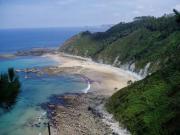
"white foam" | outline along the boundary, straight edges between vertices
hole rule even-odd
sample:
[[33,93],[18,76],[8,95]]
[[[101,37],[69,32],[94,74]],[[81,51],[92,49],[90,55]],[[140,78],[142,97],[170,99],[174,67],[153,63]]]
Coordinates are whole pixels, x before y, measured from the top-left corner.
[[91,85],[89,81],[88,80],[87,87],[81,91],[85,92],[83,93],[88,93],[89,89],[90,91]]
[[42,114],[43,116],[46,115],[46,112],[43,112]]
[[42,117],[46,115],[46,112],[43,112],[37,117],[39,122],[41,121]]
[[86,92],[87,94],[91,87],[91,84],[88,78],[84,76],[81,76],[82,79],[85,80],[85,81],[87,85],[87,87],[81,90],[82,92],[86,94]]
[[128,130],[122,127],[120,127],[120,123],[113,119],[113,115],[108,113],[106,110],[105,112],[104,105],[101,105],[97,107],[98,110],[101,114],[102,112],[103,118],[104,119],[102,119],[104,123],[105,123],[110,126],[110,127],[113,131],[115,133],[119,135],[132,135],[127,131]]

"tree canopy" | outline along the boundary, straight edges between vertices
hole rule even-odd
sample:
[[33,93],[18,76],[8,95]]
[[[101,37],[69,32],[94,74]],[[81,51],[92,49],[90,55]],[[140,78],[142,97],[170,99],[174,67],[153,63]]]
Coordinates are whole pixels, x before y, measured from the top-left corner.
[[13,68],[9,68],[8,71],[8,73],[4,73],[0,75],[0,107],[7,109],[8,108],[12,106],[16,101],[16,99],[20,91],[20,82],[18,77],[15,73],[14,69]]

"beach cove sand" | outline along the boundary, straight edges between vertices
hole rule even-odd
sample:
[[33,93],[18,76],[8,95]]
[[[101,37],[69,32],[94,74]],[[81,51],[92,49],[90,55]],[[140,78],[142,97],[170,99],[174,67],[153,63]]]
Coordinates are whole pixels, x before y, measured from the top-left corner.
[[88,84],[87,88],[83,92],[85,94],[69,94],[53,98],[63,99],[67,106],[52,104],[54,103],[49,103],[49,108],[53,114],[51,119],[54,126],[56,130],[53,131],[54,134],[62,135],[72,135],[70,134],[77,135],[99,135],[106,134],[108,135],[113,134],[126,135],[131,134],[127,130],[121,127],[118,122],[115,121],[112,117],[112,115],[108,114],[104,108],[104,105],[108,97],[109,97],[114,93],[120,89],[127,86],[127,82],[130,80],[133,82],[141,79],[141,77],[131,72],[118,68],[108,65],[96,63],[89,59],[62,53],[57,54],[47,54],[42,57],[48,57],[55,61],[59,63],[57,67],[53,67],[45,68],[44,71],[50,74],[66,73],[71,74],[76,74],[80,75],[86,79]]

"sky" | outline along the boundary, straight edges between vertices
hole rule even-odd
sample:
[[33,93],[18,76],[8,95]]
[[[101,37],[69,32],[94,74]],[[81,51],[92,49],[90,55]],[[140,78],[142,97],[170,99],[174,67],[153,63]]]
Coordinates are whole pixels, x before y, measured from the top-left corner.
[[134,17],[141,16],[151,15],[152,16],[161,16],[166,13],[171,13],[173,8],[180,10],[180,0],[0,0],[0,28],[28,28],[51,27],[66,27],[89,26],[95,26],[109,24],[116,24],[120,22],[125,22],[132,21]]

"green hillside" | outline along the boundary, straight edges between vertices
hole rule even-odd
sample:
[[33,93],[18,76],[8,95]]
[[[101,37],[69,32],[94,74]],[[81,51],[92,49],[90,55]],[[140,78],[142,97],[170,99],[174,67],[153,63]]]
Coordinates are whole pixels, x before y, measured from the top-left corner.
[[[148,42],[152,44],[146,44],[152,52],[147,50],[143,56],[145,57],[141,60],[141,55],[136,59],[141,66],[147,60],[155,61],[159,60],[160,66],[152,69],[156,69],[153,74],[149,75],[144,79],[140,81],[136,82],[129,86],[120,90],[107,100],[106,106],[108,111],[113,114],[116,119],[125,125],[126,128],[134,135],[180,135],[180,73],[180,54],[179,31],[174,31],[167,36],[163,40],[159,41],[159,45],[154,43],[157,43],[158,36],[152,37],[145,37],[150,40]],[[138,54],[145,47],[139,46],[136,51],[128,49],[131,55],[133,53]],[[175,21],[180,22],[180,13],[175,17]],[[145,36],[151,34],[146,30],[143,32]],[[162,35],[162,32],[158,32],[154,35],[158,34]],[[140,41],[137,46],[141,44]],[[131,41],[130,38],[127,42]]]
[[118,67],[122,67],[136,72],[147,77],[142,80],[135,82],[127,87],[120,90],[109,98],[106,104],[107,110],[114,115],[115,119],[119,121],[134,135],[180,135],[180,60],[180,13],[174,9],[175,15],[166,15],[160,18],[150,17],[136,17],[133,22],[127,23],[119,23],[107,31],[106,32],[98,33],[83,32],[75,36],[66,42],[59,50],[68,53],[92,58],[93,60],[104,63],[113,65]]
[[145,69],[146,66],[148,73],[152,73],[157,70],[161,68],[166,62],[176,49],[180,43],[180,28],[178,24],[174,15],[167,15],[159,18],[151,17],[152,16],[144,17],[139,17],[135,18],[133,22],[127,23],[120,23],[111,28],[105,32],[97,33],[83,32],[75,36],[66,42],[64,44],[59,50],[68,53],[87,57],[91,57],[94,60],[102,63],[111,64],[118,67],[122,67],[136,72],[146,76]]
[[[142,80],[135,83],[127,87],[122,89],[113,95],[107,102],[106,106],[109,112],[114,114],[115,118],[126,126],[130,130],[133,135],[179,135],[180,133],[180,75],[180,58],[180,53],[176,54],[173,61],[168,61],[169,65],[161,70],[156,72]],[[180,46],[178,51],[180,52]]]

